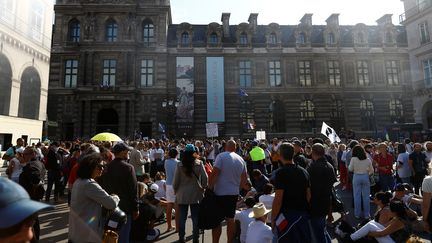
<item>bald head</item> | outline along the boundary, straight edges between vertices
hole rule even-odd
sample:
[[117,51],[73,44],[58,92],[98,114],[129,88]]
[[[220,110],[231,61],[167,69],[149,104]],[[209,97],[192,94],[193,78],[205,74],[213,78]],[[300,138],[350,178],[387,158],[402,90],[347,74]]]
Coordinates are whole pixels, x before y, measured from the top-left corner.
[[226,144],[226,151],[233,152],[237,151],[236,150],[236,142],[233,140],[229,140]]

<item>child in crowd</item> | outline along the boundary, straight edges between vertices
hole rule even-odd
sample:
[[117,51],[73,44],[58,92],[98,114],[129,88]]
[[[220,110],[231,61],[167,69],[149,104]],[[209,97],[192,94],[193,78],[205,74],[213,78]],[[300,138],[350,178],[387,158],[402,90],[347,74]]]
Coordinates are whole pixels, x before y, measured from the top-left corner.
[[163,172],[157,172],[155,176],[155,181],[154,183],[159,186],[157,187],[159,188],[156,194],[155,193],[155,198],[160,199],[165,199],[166,197],[166,186],[165,173]]

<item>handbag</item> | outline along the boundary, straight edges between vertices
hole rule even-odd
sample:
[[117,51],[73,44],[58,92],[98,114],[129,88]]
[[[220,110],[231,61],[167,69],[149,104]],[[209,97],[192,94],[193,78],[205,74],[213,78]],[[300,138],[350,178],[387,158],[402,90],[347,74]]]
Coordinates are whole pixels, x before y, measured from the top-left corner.
[[198,228],[204,230],[208,229],[212,229],[220,225],[220,223],[224,220],[224,216],[217,210],[219,204],[218,202],[218,198],[215,194],[213,190],[207,188],[204,193],[204,197],[200,203],[199,205],[198,222]]
[[333,186],[332,191],[332,195],[331,193],[332,201],[332,211],[335,212],[343,213],[345,212],[344,205],[342,201],[337,194]]

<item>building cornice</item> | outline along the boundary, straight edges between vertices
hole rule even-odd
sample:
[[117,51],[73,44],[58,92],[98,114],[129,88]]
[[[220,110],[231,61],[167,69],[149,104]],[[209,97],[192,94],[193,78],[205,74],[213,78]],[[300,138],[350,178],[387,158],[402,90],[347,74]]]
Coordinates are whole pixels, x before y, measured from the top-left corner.
[[0,41],[5,42],[13,46],[18,49],[22,50],[24,52],[29,54],[45,63],[50,63],[50,57],[46,55],[32,47],[24,43],[18,39],[0,30]]

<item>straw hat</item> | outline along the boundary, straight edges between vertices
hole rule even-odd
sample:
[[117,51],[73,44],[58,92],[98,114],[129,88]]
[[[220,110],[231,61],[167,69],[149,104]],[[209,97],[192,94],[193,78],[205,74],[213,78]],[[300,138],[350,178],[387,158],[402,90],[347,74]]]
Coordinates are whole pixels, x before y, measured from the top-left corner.
[[253,210],[249,215],[249,217],[258,218],[259,218],[266,215],[270,212],[271,212],[271,208],[270,210],[266,209],[265,205],[262,203],[256,203],[258,204],[254,205]]

